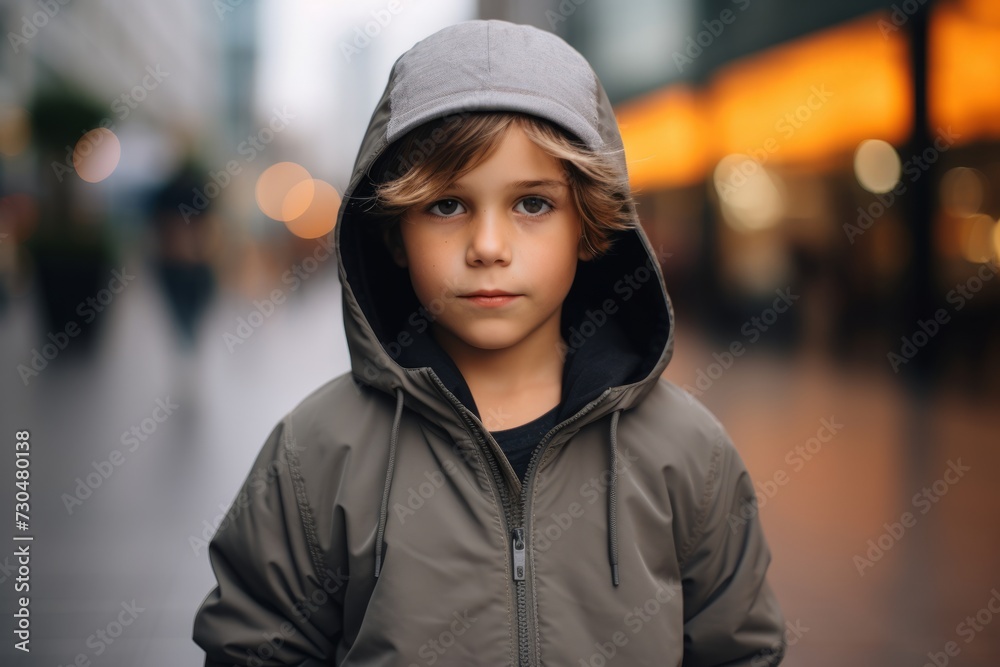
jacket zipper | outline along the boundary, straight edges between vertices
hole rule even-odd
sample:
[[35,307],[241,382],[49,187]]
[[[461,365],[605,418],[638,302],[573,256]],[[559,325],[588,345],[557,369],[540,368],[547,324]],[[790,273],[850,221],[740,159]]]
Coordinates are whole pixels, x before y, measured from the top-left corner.
[[536,466],[547,449],[549,441],[557,432],[581,418],[602,402],[613,391],[608,388],[571,418],[557,425],[544,435],[535,449],[529,462],[521,492],[520,503],[513,508],[507,492],[507,485],[493,452],[486,441],[483,432],[471,418],[471,413],[445,386],[434,372],[429,373],[441,391],[457,409],[470,433],[475,437],[486,453],[495,486],[501,498],[505,526],[511,541],[512,576],[515,586],[518,628],[517,633],[519,659],[517,667],[530,667],[532,663],[532,650],[528,627],[526,579],[526,526],[522,525],[525,517],[531,515],[527,512],[530,501],[529,490]]
[[[518,528],[513,531],[513,536],[522,538],[521,554],[514,550],[515,576],[517,572],[518,557],[523,564],[525,557],[526,545],[524,541],[529,533],[522,524],[527,522],[523,519],[530,516],[531,489],[535,471],[548,448],[551,438],[562,429],[570,425],[587,414],[603,401],[611,392],[610,387],[579,411],[572,417],[557,425],[544,435],[535,448],[529,461],[522,487],[517,519]],[[521,659],[521,667],[526,667],[532,664],[531,657],[532,653],[528,631],[526,581],[517,581],[518,589],[518,612]]]
[[[467,431],[475,438],[485,453],[490,467],[493,485],[501,500],[504,528],[512,543],[513,577],[516,589],[516,601],[518,622],[517,639],[519,648],[518,667],[528,667],[530,663],[530,654],[527,642],[527,620],[525,616],[524,572],[525,568],[524,555],[523,529],[510,529],[510,525],[515,525],[520,522],[513,520],[511,503],[507,490],[507,485],[493,452],[485,441],[482,431],[470,417],[471,413],[447,388],[432,370],[429,374],[443,395],[453,404],[466,426]],[[518,562],[521,567],[520,573],[516,570]],[[514,548],[514,544],[520,544],[520,550]]]

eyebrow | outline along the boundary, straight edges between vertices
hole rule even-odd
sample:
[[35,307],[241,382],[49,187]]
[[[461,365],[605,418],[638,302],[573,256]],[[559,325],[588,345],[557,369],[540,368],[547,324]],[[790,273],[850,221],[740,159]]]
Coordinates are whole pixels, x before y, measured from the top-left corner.
[[518,181],[510,184],[509,189],[522,189],[540,187],[568,187],[568,184],[564,180],[548,179],[546,180],[528,180]]
[[[568,185],[564,180],[550,179],[542,180],[523,180],[510,183],[507,187],[508,190],[515,190],[535,188],[553,188],[568,187]],[[456,181],[450,187],[456,190],[464,191],[466,188]]]

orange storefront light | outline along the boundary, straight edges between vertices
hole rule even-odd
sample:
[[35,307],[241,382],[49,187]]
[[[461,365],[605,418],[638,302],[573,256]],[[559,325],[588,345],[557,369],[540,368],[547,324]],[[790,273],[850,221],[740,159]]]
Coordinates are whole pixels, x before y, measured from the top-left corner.
[[912,88],[907,40],[903,30],[887,31],[880,24],[889,14],[878,12],[767,50],[720,69],[702,91],[678,84],[619,106],[618,114],[634,188],[680,187],[704,180],[721,158],[733,154],[746,154],[763,163],[824,165],[844,161],[864,139],[881,139],[897,146],[906,141],[912,131]]
[[962,144],[979,139],[1000,137],[1000,4],[992,0],[970,0],[952,5],[942,5],[935,8],[930,27],[929,64],[929,113],[932,129],[952,127],[953,133],[958,135],[956,143]]
[[711,167],[713,153],[705,116],[704,103],[694,90],[685,86],[673,86],[624,106],[616,114],[625,147],[630,179],[633,188],[640,190],[691,184],[699,182]]

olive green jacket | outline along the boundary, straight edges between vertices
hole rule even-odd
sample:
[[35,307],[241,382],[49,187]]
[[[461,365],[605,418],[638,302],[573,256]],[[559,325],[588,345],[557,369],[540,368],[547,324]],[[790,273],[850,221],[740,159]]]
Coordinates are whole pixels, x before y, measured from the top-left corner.
[[[742,461],[718,421],[693,397],[660,377],[673,352],[673,315],[657,257],[640,227],[618,234],[611,253],[581,264],[563,310],[565,374],[559,424],[538,443],[523,486],[480,418],[464,379],[425,335],[433,314],[417,303],[405,271],[393,265],[368,214],[373,176],[408,166],[378,163],[387,145],[429,120],[442,122],[442,134],[478,109],[504,109],[534,114],[555,123],[596,151],[612,151],[623,181],[627,176],[618,128],[605,92],[586,61],[557,36],[499,21],[470,21],[444,30],[420,42],[397,61],[363,140],[336,224],[337,251],[352,372],[334,379],[305,399],[273,429],[208,551],[218,583],[198,609],[193,638],[207,652],[206,665],[332,665],[348,667],[654,665],[775,665],[782,659],[784,621],[765,576],[771,557],[752,503],[755,491]],[[434,152],[440,134],[429,138],[418,153]]]

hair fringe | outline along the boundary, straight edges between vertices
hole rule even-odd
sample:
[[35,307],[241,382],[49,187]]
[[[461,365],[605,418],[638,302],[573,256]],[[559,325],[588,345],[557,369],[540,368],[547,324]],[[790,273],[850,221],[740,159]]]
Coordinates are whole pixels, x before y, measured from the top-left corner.
[[[614,234],[634,227],[634,200],[627,181],[621,178],[613,161],[624,149],[611,150],[598,153],[590,150],[580,141],[549,121],[523,113],[490,111],[486,112],[469,112],[432,121],[413,130],[391,146],[380,161],[380,172],[375,177],[372,214],[376,217],[380,230],[389,232],[392,243],[399,243],[398,222],[409,208],[432,201],[439,196],[454,182],[489,158],[500,145],[508,130],[515,125],[521,127],[533,143],[562,164],[583,229],[581,244],[593,258],[610,251]],[[398,174],[390,170],[397,163],[401,168]]]

